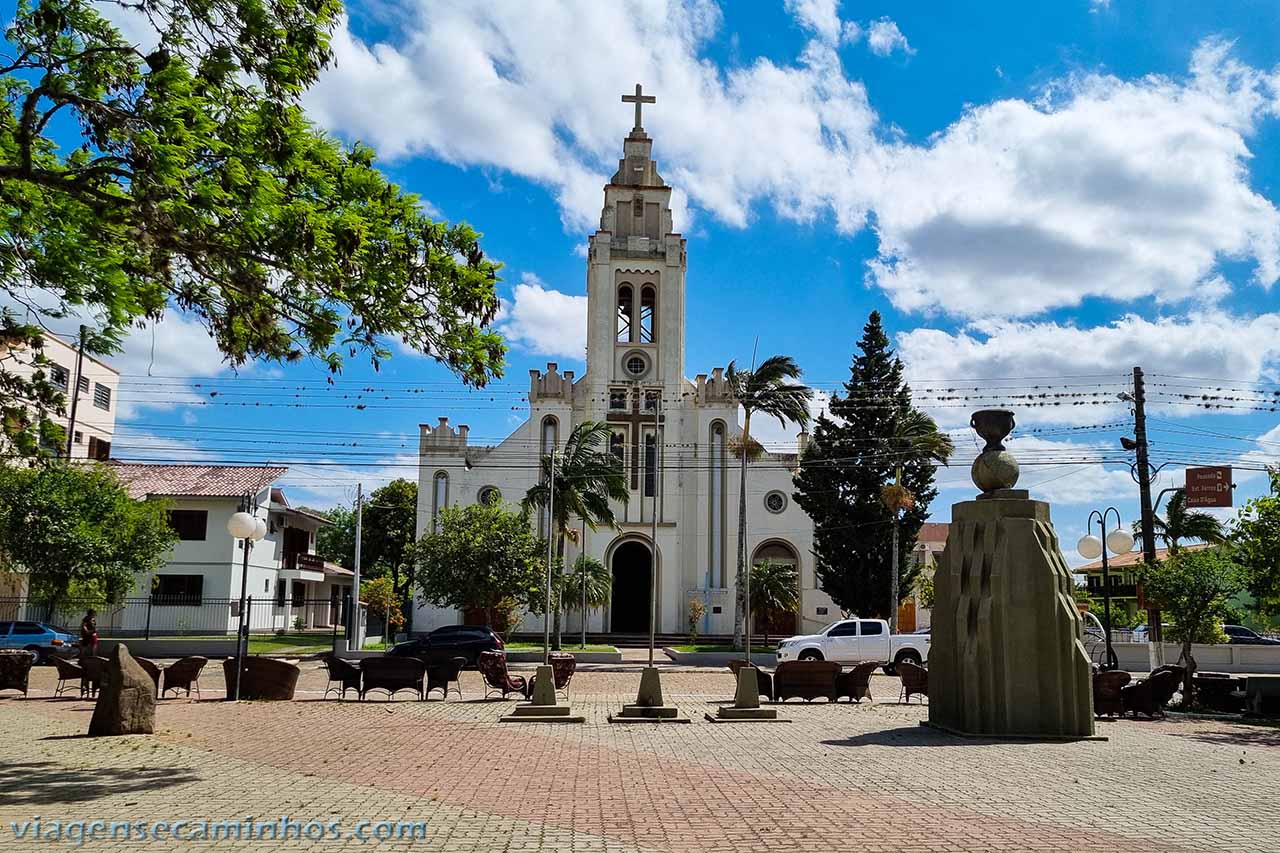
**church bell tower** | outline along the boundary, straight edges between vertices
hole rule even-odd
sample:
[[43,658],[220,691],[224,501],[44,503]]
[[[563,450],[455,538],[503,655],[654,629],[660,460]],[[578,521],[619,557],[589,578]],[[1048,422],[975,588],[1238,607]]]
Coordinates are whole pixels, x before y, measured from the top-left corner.
[[604,204],[598,231],[589,238],[588,267],[588,385],[600,399],[622,387],[642,386],[676,396],[684,377],[684,293],[686,266],[686,242],[673,228],[670,206],[671,188],[664,182],[651,155],[653,142],[641,125],[642,107],[657,100],[644,94],[638,83],[634,94],[622,95],[622,101],[635,104],[635,125],[624,141],[623,159],[604,190]]

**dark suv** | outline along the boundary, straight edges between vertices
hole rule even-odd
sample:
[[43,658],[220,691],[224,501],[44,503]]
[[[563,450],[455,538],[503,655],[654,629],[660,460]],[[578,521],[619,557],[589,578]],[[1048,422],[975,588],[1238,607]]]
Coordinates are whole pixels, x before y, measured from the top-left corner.
[[468,666],[475,666],[480,652],[504,649],[504,643],[488,626],[455,625],[437,628],[426,635],[397,644],[388,651],[389,655],[418,657],[425,661],[434,662],[460,656],[466,658]]
[[1229,643],[1234,644],[1269,645],[1280,645],[1280,640],[1264,637],[1246,627],[1238,625],[1224,625],[1223,629],[1229,639]]

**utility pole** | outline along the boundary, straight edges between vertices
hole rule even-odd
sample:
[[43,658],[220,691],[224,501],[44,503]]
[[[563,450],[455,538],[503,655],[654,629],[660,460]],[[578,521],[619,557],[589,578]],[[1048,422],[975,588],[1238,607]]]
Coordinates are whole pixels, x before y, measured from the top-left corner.
[[587,570],[586,531],[587,526],[585,516],[581,521],[581,536],[579,542],[580,559],[582,564],[581,589],[581,644],[584,652],[587,644],[587,594],[586,590]]
[[[360,594],[361,572],[362,522],[362,483],[357,483],[356,510],[356,520],[353,571],[353,605],[351,617],[352,631],[357,651],[363,647],[363,639],[360,628]],[[352,651],[349,638],[348,649]]]
[[[1151,475],[1146,428],[1144,375],[1141,366],[1134,366],[1133,371],[1133,389],[1137,477],[1140,493],[1140,524],[1142,540],[1143,561],[1149,565],[1154,564],[1156,556],[1154,524],[1154,514],[1151,496]],[[1163,641],[1160,623],[1160,610],[1148,608],[1149,637],[1159,650]]]
[[544,657],[543,664],[549,666],[551,613],[552,601],[552,576],[554,556],[554,537],[553,532],[555,525],[554,517],[556,461],[556,448],[553,442],[550,451],[550,465],[548,485],[547,536],[548,547],[547,554],[546,587],[544,622]]
[[660,471],[661,426],[660,422],[662,399],[661,390],[655,393],[654,418],[654,458],[653,481],[653,499],[651,545],[650,610],[648,667],[653,667],[657,613],[657,564],[658,556],[657,533],[659,509]]
[[70,383],[71,403],[66,441],[66,455],[69,460],[72,456],[76,421],[80,379],[83,374],[83,365],[85,344],[87,333],[87,325],[81,324],[79,328],[79,335],[75,376]]

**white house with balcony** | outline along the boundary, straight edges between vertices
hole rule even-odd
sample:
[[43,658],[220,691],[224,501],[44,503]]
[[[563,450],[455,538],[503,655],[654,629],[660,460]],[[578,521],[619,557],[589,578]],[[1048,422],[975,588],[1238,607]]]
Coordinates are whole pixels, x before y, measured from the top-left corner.
[[113,614],[100,614],[99,627],[186,633],[234,631],[238,621],[244,558],[244,541],[233,537],[226,528],[231,515],[244,508],[266,523],[266,536],[250,548],[246,584],[252,630],[307,630],[332,628],[341,621],[342,604],[351,589],[354,573],[315,554],[316,534],[329,520],[291,505],[277,482],[289,469],[282,467],[218,465],[169,465],[112,463],[112,468],[133,498],[168,500],[170,524],[179,536],[163,567],[153,574],[139,577],[128,606]]

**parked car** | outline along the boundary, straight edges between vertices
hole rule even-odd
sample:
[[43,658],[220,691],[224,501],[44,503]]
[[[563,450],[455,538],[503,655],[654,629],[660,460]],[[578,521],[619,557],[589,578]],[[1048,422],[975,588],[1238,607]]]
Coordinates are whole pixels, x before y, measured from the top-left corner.
[[1223,629],[1229,639],[1229,644],[1270,645],[1280,645],[1280,640],[1261,636],[1249,628],[1238,625],[1224,625]]
[[487,626],[452,625],[440,627],[423,636],[417,637],[395,645],[388,651],[388,655],[417,657],[432,662],[459,656],[466,658],[468,666],[475,666],[480,652],[504,649],[504,644],[500,637]]
[[837,621],[815,634],[792,637],[781,641],[776,651],[778,663],[789,660],[827,660],[851,664],[868,661],[884,662],[884,672],[894,674],[894,665],[905,661],[917,664],[927,663],[931,635],[927,633],[891,635],[886,620],[851,618]]
[[2,621],[0,625],[0,649],[21,649],[33,652],[37,655],[36,664],[46,663],[56,653],[73,653],[75,649],[75,638],[69,633],[43,622],[25,621]]

